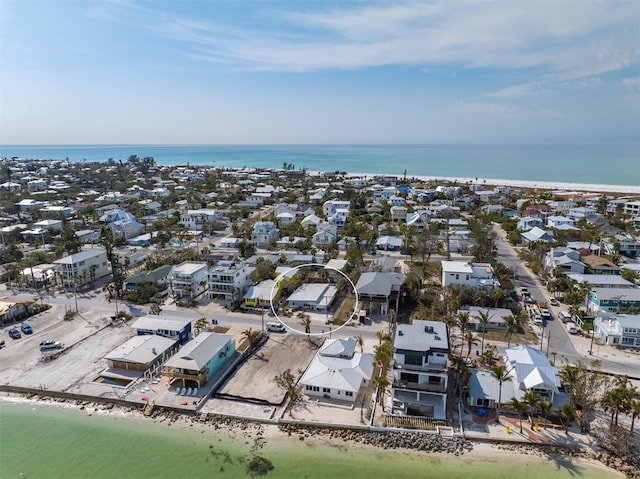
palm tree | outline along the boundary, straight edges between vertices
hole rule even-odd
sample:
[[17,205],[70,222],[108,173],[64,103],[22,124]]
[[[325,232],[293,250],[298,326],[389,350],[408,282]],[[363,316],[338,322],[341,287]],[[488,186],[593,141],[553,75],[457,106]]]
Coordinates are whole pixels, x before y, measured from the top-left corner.
[[514,410],[519,416],[520,424],[520,434],[523,434],[522,416],[528,411],[529,407],[525,402],[519,400],[515,397],[513,397],[508,404],[510,408]]
[[374,357],[375,361],[381,369],[384,375],[387,369],[388,364],[391,359],[393,355],[391,347],[389,342],[385,342],[375,348],[375,355]]
[[633,433],[636,418],[640,416],[640,399],[632,399],[629,401],[629,405],[628,412],[630,413],[631,417],[631,421],[630,432]]
[[208,322],[206,318],[203,317],[196,320],[195,325],[195,327],[198,333],[202,331],[208,326]]
[[539,394],[533,391],[527,391],[524,395],[522,401],[527,405],[529,414],[529,419],[532,424],[533,412],[537,412],[537,408],[539,401]]
[[452,356],[452,362],[451,369],[454,373],[455,382],[454,385],[454,390],[459,386],[464,386],[470,372],[468,363],[462,357],[458,356]]
[[541,401],[538,403],[538,407],[543,414],[544,416],[544,427],[546,430],[546,424],[551,409],[552,403],[549,401],[544,400],[546,401]]
[[483,352],[484,354],[484,344],[486,331],[486,327],[488,323],[491,318],[489,315],[489,311],[488,310],[486,311],[478,311],[476,317],[479,321],[482,327],[481,355]]
[[242,334],[247,340],[249,344],[249,349],[251,349],[257,344],[260,333],[259,331],[255,331],[250,327],[249,329],[242,332]]
[[305,329],[305,333],[307,334],[309,342],[311,341],[310,337],[311,327],[311,320],[309,315],[304,314],[301,321]]
[[508,315],[503,318],[506,329],[505,334],[508,340],[508,349],[510,346],[510,341],[513,334],[517,331],[518,323],[517,318],[513,315]]
[[149,310],[149,314],[154,315],[160,315],[162,311],[162,310],[160,306],[157,302],[153,302],[155,303],[152,303]]
[[477,345],[478,343],[477,339],[471,331],[466,331],[464,334],[464,339],[466,343],[468,348],[467,357],[469,357],[472,349],[473,345]]
[[570,422],[574,419],[576,415],[576,411],[574,406],[570,403],[566,403],[562,405],[562,406],[559,412],[560,413],[560,417],[565,427],[565,434],[568,434],[568,430]]
[[506,367],[502,365],[498,365],[490,368],[490,371],[493,377],[498,381],[499,385],[499,391],[497,404],[496,409],[496,423],[499,423],[499,418],[501,410],[502,390],[502,386],[504,382],[511,381],[510,371],[506,369]]
[[391,337],[389,333],[385,333],[383,330],[379,330],[377,331],[376,332],[376,337],[378,338],[380,346],[383,342],[389,342],[391,341]]
[[385,375],[381,375],[375,378],[374,382],[378,388],[380,401],[381,404],[384,405],[384,396],[386,388],[388,387],[390,383],[389,382]]
[[[467,330],[469,324],[470,316],[468,311],[463,311],[458,313],[457,318],[457,324],[460,330],[460,333],[463,338]],[[461,349],[460,353],[462,353],[464,346],[464,342],[461,342]]]
[[364,341],[363,337],[360,335],[359,335],[355,337],[356,344],[360,347],[360,352],[363,353]]

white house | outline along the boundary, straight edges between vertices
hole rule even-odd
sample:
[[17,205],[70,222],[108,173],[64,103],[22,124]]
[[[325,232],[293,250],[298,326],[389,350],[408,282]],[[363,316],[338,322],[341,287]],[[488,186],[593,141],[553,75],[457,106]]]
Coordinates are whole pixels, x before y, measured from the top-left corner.
[[445,261],[441,261],[442,269],[442,287],[446,287],[455,284],[466,285],[474,287],[485,287],[490,288],[499,287],[499,283],[495,276],[492,266],[488,263],[476,263],[457,261]]
[[549,230],[544,230],[536,226],[529,230],[524,232],[520,234],[523,244],[527,244],[531,242],[549,242],[553,241],[553,231]]
[[318,351],[300,380],[306,394],[311,397],[323,397],[351,402],[355,401],[361,388],[369,385],[373,372],[374,355],[355,352],[356,342],[351,336],[345,339],[327,339]]
[[575,221],[571,218],[564,216],[559,216],[553,215],[546,218],[547,224],[548,227],[557,228],[564,226],[574,226]]
[[96,279],[106,276],[111,272],[105,249],[96,248],[94,249],[88,249],[75,254],[70,255],[54,261],[61,276],[64,287],[73,287],[77,286],[82,287]]
[[254,224],[251,237],[251,241],[259,248],[264,248],[278,239],[279,235],[279,231],[273,222],[267,221],[259,221]]
[[294,291],[287,300],[288,306],[292,309],[304,308],[305,310],[318,311],[327,311],[334,301],[337,293],[337,289],[335,285],[328,283],[309,283],[303,284]]
[[405,206],[398,205],[396,206],[392,206],[390,209],[391,220],[394,221],[402,221],[406,219],[407,214],[408,210]]
[[188,209],[184,208],[180,210],[180,223],[187,229],[193,231],[202,231],[205,223],[210,223],[219,220],[222,216],[219,210],[213,209]]
[[557,368],[551,365],[543,352],[527,345],[518,345],[505,350],[504,364],[510,379],[502,383],[502,392],[500,393],[500,384],[489,371],[473,370],[469,382],[469,390],[468,405],[473,406],[496,408],[499,398],[504,405],[514,398],[522,401],[526,392],[534,392],[539,395],[540,401],[549,401],[552,405],[552,409],[557,409],[568,400],[564,393],[559,392],[560,382]]
[[393,367],[392,398],[390,406],[384,408],[387,412],[406,415],[421,416],[442,420],[446,420],[446,407],[448,376],[447,371],[447,360],[449,351],[446,325],[441,322],[418,320],[413,320],[412,325],[399,324],[396,329],[393,341]]
[[594,333],[601,341],[614,346],[640,348],[640,315],[637,314],[633,315],[618,315],[606,318],[598,317],[594,320]]
[[244,296],[250,283],[249,278],[249,269],[245,262],[220,261],[208,269],[208,296],[211,298],[222,296],[227,300],[235,301]]
[[327,219],[335,214],[338,209],[346,210],[350,210],[350,201],[334,200],[327,200],[323,205],[323,213]]
[[168,276],[168,281],[172,291],[177,299],[185,298],[190,299],[196,298],[206,290],[208,277],[207,276],[207,264],[198,262],[189,262],[187,261],[173,267]]
[[544,255],[543,264],[547,271],[551,271],[557,267],[561,267],[566,273],[583,273],[585,269],[585,265],[580,260],[580,255],[578,251],[565,247],[556,247],[551,249]]
[[537,217],[529,216],[525,216],[518,221],[517,228],[522,231],[526,231],[530,230],[535,227],[541,228],[543,226],[543,222],[541,218]]

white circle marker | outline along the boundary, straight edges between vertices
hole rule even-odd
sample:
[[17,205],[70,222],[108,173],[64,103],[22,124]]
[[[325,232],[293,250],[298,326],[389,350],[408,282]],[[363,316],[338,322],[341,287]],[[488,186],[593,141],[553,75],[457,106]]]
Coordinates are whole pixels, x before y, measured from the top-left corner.
[[[288,329],[297,333],[310,336],[322,336],[332,334],[338,331],[351,322],[353,318],[357,315],[359,300],[357,291],[355,285],[345,273],[333,267],[311,263],[306,263],[291,268],[280,274],[278,278],[275,280],[270,292],[270,299],[269,297],[270,308],[275,317],[282,324]],[[327,333],[308,333],[299,330],[288,325],[279,317],[273,304],[274,290],[278,283],[283,280],[288,273],[292,271],[296,271],[301,268],[306,267],[318,267],[318,266],[335,271],[342,275],[349,283],[353,289],[355,296],[355,302],[354,309],[350,316],[343,324]]]

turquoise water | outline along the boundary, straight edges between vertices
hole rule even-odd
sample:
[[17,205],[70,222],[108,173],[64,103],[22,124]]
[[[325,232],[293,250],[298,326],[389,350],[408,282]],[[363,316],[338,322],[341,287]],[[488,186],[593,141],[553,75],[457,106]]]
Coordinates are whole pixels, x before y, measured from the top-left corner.
[[441,144],[419,145],[278,145],[250,146],[180,145],[174,146],[152,145],[60,145],[22,146],[0,145],[0,157],[10,157],[104,161],[108,159],[123,160],[134,154],[140,157],[153,156],[159,164],[170,165],[183,164],[231,167],[258,167],[281,168],[285,162],[294,164],[297,170],[304,167],[312,171],[344,171],[403,175],[405,168],[408,175],[422,176],[503,179],[640,186],[640,143],[621,142],[617,143],[543,144]]
[[[246,463],[252,455],[253,438],[238,434],[238,439],[232,439],[229,434],[200,426],[185,428],[155,423],[151,420],[97,415],[89,416],[82,411],[37,405],[2,403],[0,407],[0,475],[3,479],[50,478],[80,479],[123,478],[247,478]],[[573,464],[529,456],[510,457],[507,452],[502,460],[471,460],[467,454],[459,457],[367,448],[341,443],[331,446],[299,441],[295,436],[272,441],[258,452],[272,461],[274,468],[265,477],[274,479],[305,478],[309,479],[360,478],[401,479],[473,477],[477,479],[511,478],[568,478],[573,477],[606,479],[617,475],[597,467],[577,467]]]

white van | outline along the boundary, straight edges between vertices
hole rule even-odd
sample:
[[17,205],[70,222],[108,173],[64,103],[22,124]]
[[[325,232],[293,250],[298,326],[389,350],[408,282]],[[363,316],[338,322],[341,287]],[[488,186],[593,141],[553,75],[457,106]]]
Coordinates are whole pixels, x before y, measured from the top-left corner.
[[565,311],[561,311],[559,314],[561,321],[566,323],[566,322],[571,320],[571,314]]
[[267,322],[266,327],[267,331],[276,332],[286,332],[286,328],[284,324],[280,322]]

